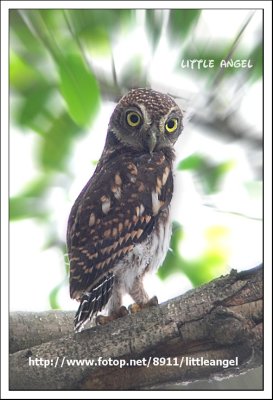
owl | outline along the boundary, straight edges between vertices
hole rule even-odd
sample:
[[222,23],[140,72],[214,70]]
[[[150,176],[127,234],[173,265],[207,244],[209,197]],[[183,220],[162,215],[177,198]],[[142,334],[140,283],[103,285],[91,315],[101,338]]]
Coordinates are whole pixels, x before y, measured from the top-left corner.
[[122,305],[122,295],[128,293],[139,309],[154,303],[154,298],[150,301],[143,285],[143,278],[146,273],[157,270],[164,260],[169,247],[171,232],[170,208],[173,192],[173,180],[174,144],[183,130],[183,116],[181,110],[171,97],[150,89],[141,88],[131,90],[119,101],[110,119],[104,148],[94,173],[81,192],[73,205],[68,221],[67,238],[67,245],[70,264],[70,297],[80,302],[74,321],[76,331],[81,331],[86,323],[107,305],[108,316],[97,316],[97,323],[105,323],[128,313]]

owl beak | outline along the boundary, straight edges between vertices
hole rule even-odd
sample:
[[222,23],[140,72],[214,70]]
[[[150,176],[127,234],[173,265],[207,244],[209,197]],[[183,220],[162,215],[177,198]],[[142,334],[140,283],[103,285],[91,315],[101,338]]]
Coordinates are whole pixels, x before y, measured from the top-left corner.
[[156,131],[152,130],[148,133],[147,143],[150,154],[152,154],[154,149],[155,149],[157,142],[157,135]]

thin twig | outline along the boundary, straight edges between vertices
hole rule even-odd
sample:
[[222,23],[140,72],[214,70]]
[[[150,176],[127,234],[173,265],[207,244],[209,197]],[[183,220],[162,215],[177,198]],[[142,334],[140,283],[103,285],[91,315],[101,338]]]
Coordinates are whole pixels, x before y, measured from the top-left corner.
[[[251,20],[254,15],[255,11],[249,15],[249,16],[238,33],[234,40],[226,57],[225,58],[225,62],[227,62],[230,60],[236,49],[242,36],[242,35],[249,24]],[[215,76],[214,81],[213,79],[212,86],[214,87],[218,85],[222,79],[225,71],[225,69],[219,67],[218,71]]]

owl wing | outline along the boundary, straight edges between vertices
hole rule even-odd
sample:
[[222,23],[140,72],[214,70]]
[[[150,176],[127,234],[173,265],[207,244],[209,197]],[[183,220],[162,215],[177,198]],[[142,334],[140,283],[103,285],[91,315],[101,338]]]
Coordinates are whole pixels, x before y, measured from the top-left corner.
[[[134,246],[144,240],[150,234],[161,211],[170,205],[173,189],[173,181],[170,161],[160,152],[153,155],[143,154],[133,160],[131,154],[118,154],[107,162],[99,163],[96,171],[79,196],[72,209],[68,224],[67,240],[70,263],[70,296],[82,301],[84,293],[93,293],[94,312],[100,310],[107,302],[109,298],[113,281],[114,268],[118,261],[133,250]],[[90,297],[83,299],[90,303]]]

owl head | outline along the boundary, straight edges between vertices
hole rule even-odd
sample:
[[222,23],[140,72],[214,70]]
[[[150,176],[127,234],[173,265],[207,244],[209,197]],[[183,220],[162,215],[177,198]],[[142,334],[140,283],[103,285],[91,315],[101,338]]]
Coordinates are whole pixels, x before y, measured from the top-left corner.
[[178,138],[183,128],[183,116],[180,109],[173,99],[169,96],[150,89],[133,89],[123,96],[117,105],[110,119],[108,130],[108,139],[116,141],[124,146],[137,151],[143,151],[151,153],[167,147],[172,147]]

